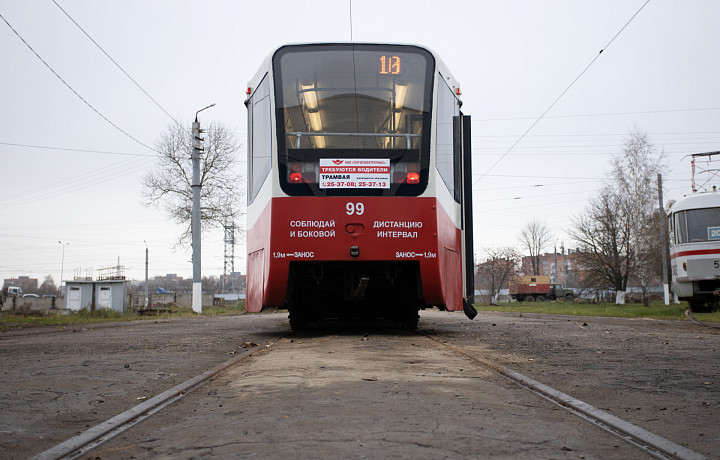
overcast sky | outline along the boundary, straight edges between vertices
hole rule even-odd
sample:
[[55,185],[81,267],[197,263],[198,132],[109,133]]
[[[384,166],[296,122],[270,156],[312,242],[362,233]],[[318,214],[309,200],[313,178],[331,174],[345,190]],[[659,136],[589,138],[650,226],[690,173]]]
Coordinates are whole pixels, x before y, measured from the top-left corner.
[[[564,1],[353,0],[352,5],[352,41],[416,43],[436,50],[462,85],[463,112],[473,117],[473,155],[476,259],[482,259],[483,248],[518,244],[518,235],[528,219],[541,218],[551,227],[560,246],[573,247],[564,232],[600,187],[612,155],[620,150],[631,129],[642,130],[669,158],[664,190],[666,199],[677,199],[690,192],[690,153],[720,151],[720,34],[720,2],[713,0],[651,0],[539,123],[497,165],[493,166],[643,6],[646,0]],[[64,279],[121,262],[130,278],[144,279],[145,240],[150,250],[150,276],[174,273],[191,278],[190,249],[174,247],[181,230],[160,210],[142,206],[140,177],[156,163],[149,148],[172,121],[115,66],[51,0],[0,0],[0,13],[56,73],[110,122],[91,109],[40,61],[5,23],[0,20],[0,216],[0,276],[60,277],[63,241],[65,246]],[[277,1],[55,1],[177,121],[191,122],[196,111],[214,102],[217,106],[202,113],[200,123],[221,122],[235,130],[245,145],[246,130],[245,87],[263,60],[272,50],[286,43],[351,41],[349,0]],[[222,231],[203,233],[202,262],[204,275],[221,275],[223,267]],[[236,270],[245,272],[245,246],[236,246]],[[245,147],[239,153],[238,171],[245,175]]]

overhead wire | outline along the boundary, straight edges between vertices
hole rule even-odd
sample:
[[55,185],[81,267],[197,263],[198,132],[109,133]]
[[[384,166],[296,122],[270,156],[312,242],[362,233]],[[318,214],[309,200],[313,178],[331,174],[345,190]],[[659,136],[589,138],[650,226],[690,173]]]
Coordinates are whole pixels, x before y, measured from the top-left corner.
[[182,129],[187,133],[190,134],[187,130],[185,126],[178,121],[154,98],[107,52],[97,41],[93,39],[90,35],[74,18],[69,15],[66,10],[61,7],[56,0],[51,0],[81,32],[110,60],[125,76],[163,112]]
[[25,45],[49,70],[74,94],[94,112],[114,128],[135,142],[150,150],[155,151],[152,147],[150,147],[131,135],[109,119],[91,104],[82,96],[68,83],[38,54],[35,50],[19,33],[0,12],[0,17],[15,34]]
[[[567,118],[606,116],[634,115],[641,114],[671,113],[697,111],[705,111],[720,110],[720,107],[707,107],[705,108],[675,109],[644,111],[613,112],[609,113],[581,114],[545,116],[546,119]],[[509,117],[505,118],[497,118],[473,119],[473,122],[504,121],[531,120],[536,118],[534,117]],[[600,53],[610,45],[608,44]]]
[[85,174],[63,180],[28,191],[17,192],[7,198],[12,198],[16,196],[20,198],[7,201],[5,204],[0,204],[0,209],[7,208],[38,201],[61,194],[69,193],[94,185],[112,180],[144,170],[152,163],[151,160],[143,160],[129,159],[116,164],[106,166],[95,171],[93,175]]
[[612,38],[580,73],[550,105],[527,129],[512,145],[508,150],[485,171],[473,184],[474,185],[484,177],[498,165],[524,138],[545,116],[557,103],[587,71],[599,58],[605,50],[609,48],[616,39],[627,27],[633,20],[645,7],[651,0],[646,0],[643,4]]
[[54,150],[75,152],[86,153],[95,153],[115,155],[129,156],[142,157],[156,157],[156,154],[145,154],[122,152],[102,151],[98,150],[80,149],[65,148],[59,147],[48,146],[44,146],[25,144],[4,142],[0,142],[0,145],[40,149]]

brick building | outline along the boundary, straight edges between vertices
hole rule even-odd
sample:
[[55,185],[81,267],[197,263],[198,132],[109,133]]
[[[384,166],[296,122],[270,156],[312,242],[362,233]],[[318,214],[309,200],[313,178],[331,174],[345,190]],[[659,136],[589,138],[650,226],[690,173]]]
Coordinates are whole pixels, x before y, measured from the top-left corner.
[[[566,287],[578,287],[578,267],[576,257],[578,251],[570,249],[566,250],[561,247],[559,252],[547,253],[540,255],[539,260],[539,274],[550,276],[552,282],[559,283]],[[525,256],[522,258],[521,271],[521,275],[529,275],[533,274],[531,256]]]

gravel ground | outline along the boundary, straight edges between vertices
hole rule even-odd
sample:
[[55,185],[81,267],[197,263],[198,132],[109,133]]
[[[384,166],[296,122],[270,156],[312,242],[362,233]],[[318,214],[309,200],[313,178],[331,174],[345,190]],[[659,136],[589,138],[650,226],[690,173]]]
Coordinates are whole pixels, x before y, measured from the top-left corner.
[[675,442],[712,458],[720,458],[720,331],[683,321],[538,315],[530,314],[481,312],[475,320],[435,321],[446,313],[428,312],[428,321],[421,321],[421,329],[473,353],[483,356]]
[[68,327],[35,327],[0,332],[0,368],[3,376],[0,388],[0,459],[27,458],[45,450],[107,419],[228,359],[247,341],[265,345],[288,332],[286,316],[244,315],[246,316],[186,318],[109,323]]
[[[483,312],[472,322],[460,314],[428,310],[421,313],[420,331],[510,368],[712,458],[720,458],[720,332],[686,322],[571,317]],[[0,389],[0,458],[27,458],[113,416],[231,357],[246,342],[270,344],[290,331],[285,313],[222,317],[189,318],[67,327],[42,327],[0,331],[0,363],[3,377]],[[579,458],[578,446],[546,441],[547,449],[523,451],[523,456],[546,458]],[[475,404],[464,387],[446,398],[448,407],[421,407],[427,413],[457,413]],[[264,410],[257,404],[232,425],[234,431],[249,428]],[[533,402],[535,397],[504,393],[506,397],[520,401],[517,407],[539,411],[547,403]],[[362,356],[352,350],[343,364],[371,370],[372,357]],[[371,351],[378,356],[391,349],[370,326],[369,342],[376,345]],[[598,458],[623,456],[612,443],[601,439]],[[440,451],[426,450],[424,457],[451,456],[453,450],[444,445]],[[301,359],[310,353],[307,349],[292,359],[312,373],[312,362]],[[319,341],[335,333],[331,324],[314,331]],[[265,402],[276,401],[277,411],[294,407],[292,400],[270,398]],[[250,359],[260,366],[252,378],[261,383],[264,354]],[[158,452],[161,457],[178,455],[153,444],[142,452]],[[350,336],[360,343],[363,333],[350,331]],[[222,385],[215,391],[235,399]],[[440,366],[444,358],[438,357],[427,366]],[[515,384],[499,383],[502,393]],[[391,385],[377,395],[392,394]],[[118,451],[114,458],[123,458],[127,452]],[[260,386],[247,382],[246,390]],[[292,444],[287,445],[287,455],[292,455]],[[540,433],[538,440],[553,436]],[[433,400],[433,404],[442,404],[443,398]],[[281,356],[274,350],[266,356]],[[344,387],[336,395],[354,388]],[[446,382],[468,381],[449,378]],[[585,424],[573,418],[573,425]],[[504,380],[494,375],[490,380]],[[274,419],[265,420],[269,427]]]

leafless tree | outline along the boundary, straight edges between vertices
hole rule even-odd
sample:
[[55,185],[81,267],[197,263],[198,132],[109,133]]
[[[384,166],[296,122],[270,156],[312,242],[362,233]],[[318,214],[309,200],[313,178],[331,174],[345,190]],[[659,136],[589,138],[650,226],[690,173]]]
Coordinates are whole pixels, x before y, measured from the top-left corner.
[[643,293],[643,302],[647,305],[650,276],[656,269],[653,265],[657,259],[651,255],[658,251],[659,240],[653,216],[657,202],[656,177],[664,168],[664,153],[656,148],[648,139],[646,134],[637,130],[632,130],[622,150],[612,157],[611,174],[599,196],[592,200],[581,215],[575,218],[570,234],[579,243],[582,254],[580,258],[586,274],[600,286],[616,290],[616,303],[622,304],[629,279],[637,283]]
[[582,285],[600,289],[610,289],[619,292],[625,292],[630,275],[631,265],[633,258],[630,230],[627,219],[620,218],[623,210],[621,201],[610,187],[605,187],[598,196],[591,200],[582,214],[573,219],[573,225],[568,233],[577,243],[580,250],[576,255],[577,265],[576,269]]
[[545,223],[538,219],[531,219],[522,230],[519,239],[524,248],[528,249],[532,265],[533,275],[540,275],[539,259],[543,249],[549,245],[552,240],[552,234],[550,229]]
[[506,287],[509,279],[515,272],[519,262],[520,255],[513,247],[503,247],[499,248],[489,248],[484,250],[486,260],[477,266],[477,284],[480,289],[487,290],[486,302],[495,305],[497,302],[500,290]]
[[58,290],[53,279],[51,275],[47,275],[38,290],[38,294],[43,295],[58,295]]
[[[164,209],[174,221],[185,228],[179,239],[180,244],[187,244],[191,238],[192,204],[192,146],[190,128],[177,125],[170,125],[156,144],[159,161],[157,167],[142,178],[143,196],[146,204]],[[240,187],[239,175],[235,168],[240,143],[231,129],[219,124],[209,124],[202,136],[205,140],[200,162],[201,204],[201,228],[206,229],[223,225],[225,221],[239,216],[239,204],[244,193],[244,187]]]

